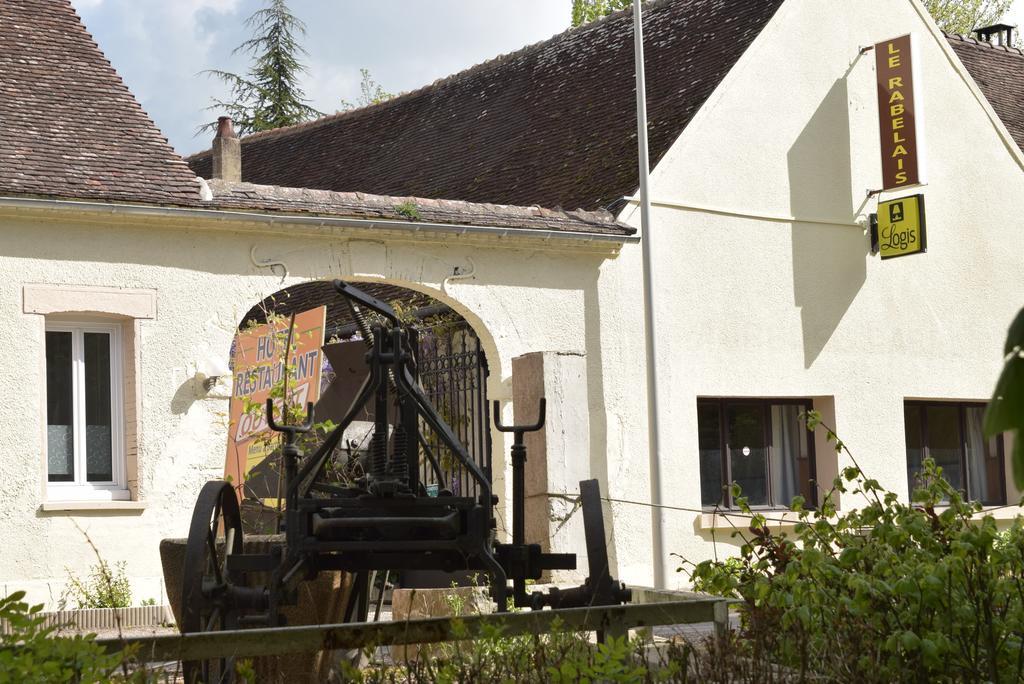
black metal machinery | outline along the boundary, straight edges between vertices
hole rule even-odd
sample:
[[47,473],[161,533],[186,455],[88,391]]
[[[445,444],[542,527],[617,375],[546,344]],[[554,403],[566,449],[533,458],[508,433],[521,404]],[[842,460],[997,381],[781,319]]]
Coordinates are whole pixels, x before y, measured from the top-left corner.
[[[524,434],[544,426],[545,402],[541,398],[538,423],[524,426],[503,426],[495,409],[496,429],[514,434],[512,453],[512,543],[497,542],[494,510],[498,503],[488,476],[471,457],[419,386],[409,331],[390,306],[339,280],[333,286],[348,304],[367,347],[368,374],[346,414],[313,452],[305,456],[296,442],[313,427],[313,406],[308,404],[303,424],[279,423],[269,399],[266,408],[269,427],[282,434],[284,542],[263,553],[245,553],[237,494],[229,481],[211,481],[202,488],[195,507],[187,541],[184,566],[181,632],[188,633],[285,624],[281,608],[296,603],[299,584],[328,569],[354,572],[354,584],[344,621],[366,621],[370,589],[369,574],[375,571],[428,570],[485,572],[490,580],[490,592],[499,612],[512,605],[534,609],[618,604],[629,600],[629,591],[609,574],[600,495],[597,480],[581,482],[581,498],[590,575],[581,587],[526,595],[526,581],[540,579],[545,570],[576,569],[576,554],[543,553],[540,544],[525,544],[524,477],[526,457]],[[369,450],[354,481],[339,482],[325,476],[325,468],[338,449],[347,428],[371,401],[374,408],[374,427]],[[432,431],[476,485],[477,496],[459,496],[443,489],[430,497],[420,480],[421,458],[440,476],[442,469],[423,432]],[[223,662],[185,663],[186,681],[217,681],[229,670]]]

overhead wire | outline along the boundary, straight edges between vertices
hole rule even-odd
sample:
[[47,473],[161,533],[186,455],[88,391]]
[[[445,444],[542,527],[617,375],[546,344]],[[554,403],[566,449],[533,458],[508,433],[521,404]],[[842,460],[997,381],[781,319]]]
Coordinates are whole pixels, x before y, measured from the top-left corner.
[[[605,502],[640,506],[650,508],[662,509],[706,515],[713,515],[734,518],[747,518],[752,519],[758,516],[766,522],[774,522],[787,525],[792,525],[802,521],[798,519],[774,517],[760,513],[756,510],[749,512],[719,508],[715,509],[702,509],[622,499],[611,497],[600,497]],[[975,513],[982,515],[989,514],[1001,510],[1012,508],[1019,508],[1021,504],[1012,503],[995,506],[986,506]],[[805,510],[810,515],[818,512],[812,509]],[[579,497],[566,497],[567,499],[578,500]],[[799,514],[805,511],[786,511]],[[781,512],[776,509],[770,512],[776,513]]]

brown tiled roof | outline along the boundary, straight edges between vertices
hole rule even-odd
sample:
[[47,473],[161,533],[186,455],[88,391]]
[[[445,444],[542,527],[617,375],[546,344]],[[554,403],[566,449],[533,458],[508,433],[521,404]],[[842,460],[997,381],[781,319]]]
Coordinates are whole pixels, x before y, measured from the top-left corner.
[[634,228],[617,222],[608,211],[568,211],[411,197],[392,197],[360,193],[347,193],[321,190],[260,185],[211,179],[208,184],[214,196],[203,205],[214,209],[305,214],[324,216],[508,228],[627,236],[635,233]]
[[1019,147],[1024,148],[1024,53],[1017,48],[1001,46],[959,35],[947,34],[947,39]]
[[141,108],[88,33],[68,0],[0,0],[0,194],[107,200],[193,206],[199,202],[199,187],[194,175]]
[[[637,189],[637,171],[632,14],[627,10],[478,66],[382,104],[283,129],[249,136],[242,140],[243,180],[264,184],[525,205],[594,209],[604,207]],[[647,76],[650,153],[652,164],[657,162],[779,7],[783,0],[656,0],[645,5],[644,24]],[[205,151],[187,160],[199,176],[211,176],[210,153]]]

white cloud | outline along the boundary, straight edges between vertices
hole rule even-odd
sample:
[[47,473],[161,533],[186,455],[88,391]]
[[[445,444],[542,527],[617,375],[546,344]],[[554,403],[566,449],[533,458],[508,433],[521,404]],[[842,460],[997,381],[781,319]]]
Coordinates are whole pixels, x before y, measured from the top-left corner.
[[240,0],[175,0],[168,2],[153,0],[72,0],[90,31],[141,104],[180,153],[203,147],[201,142],[192,140],[195,128],[210,117],[202,110],[220,87],[213,80],[196,74],[217,64],[216,56],[223,34],[236,28],[240,21],[235,15],[240,8]]

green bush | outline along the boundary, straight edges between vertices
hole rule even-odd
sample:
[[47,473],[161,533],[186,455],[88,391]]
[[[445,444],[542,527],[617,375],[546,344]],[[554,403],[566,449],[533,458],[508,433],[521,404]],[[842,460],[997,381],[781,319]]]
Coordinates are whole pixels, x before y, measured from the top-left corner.
[[[837,515],[831,495],[820,511],[807,511],[798,496],[791,507],[800,517],[791,535],[769,527],[764,517],[752,512],[733,485],[741,508],[752,520],[749,530],[735,532],[744,539],[739,560],[701,562],[692,569],[691,578],[705,590],[742,599],[743,625],[741,643],[752,658],[788,668],[788,677],[797,680],[880,682],[980,681],[1009,682],[1024,680],[1024,528],[1019,518],[1007,532],[998,532],[995,520],[947,484],[934,462],[927,459],[921,483],[908,505],[864,475],[856,465],[844,469],[834,483],[834,492],[866,499],[864,507]],[[831,430],[827,432],[839,451],[849,453]],[[813,412],[807,420],[814,429],[820,421]]]
[[130,582],[126,572],[126,563],[122,561],[113,568],[104,560],[100,560],[98,564],[90,568],[89,575],[83,580],[68,570],[69,580],[62,602],[70,598],[78,609],[97,608],[124,608],[132,605]]
[[[415,660],[392,666],[375,666],[360,670],[344,663],[338,681],[367,684],[402,683],[411,684],[454,684],[460,682],[495,682],[521,684],[588,684],[602,682],[621,684],[640,684],[646,682],[675,682],[686,683],[698,681],[686,675],[682,663],[685,658],[671,657],[649,660],[645,641],[616,638],[600,644],[591,643],[588,634],[557,629],[544,635],[503,636],[497,627],[476,638],[450,642]],[[672,652],[684,653],[681,648]]]
[[118,653],[110,654],[97,645],[91,636],[59,637],[54,635],[55,627],[43,627],[43,618],[38,615],[42,608],[41,604],[31,607],[23,601],[26,592],[18,591],[0,599],[0,621],[7,621],[10,634],[0,634],[0,684],[30,682],[108,682],[122,663],[122,655]]

